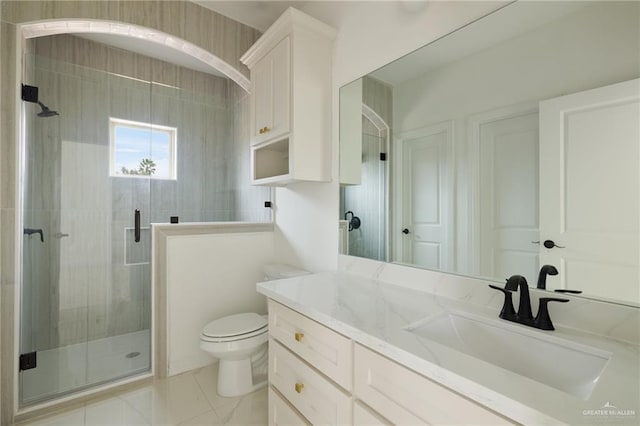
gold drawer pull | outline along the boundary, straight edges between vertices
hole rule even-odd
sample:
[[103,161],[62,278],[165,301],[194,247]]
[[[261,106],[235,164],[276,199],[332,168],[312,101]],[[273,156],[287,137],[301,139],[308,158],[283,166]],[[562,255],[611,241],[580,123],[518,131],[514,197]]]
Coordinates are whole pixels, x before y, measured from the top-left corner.
[[264,130],[264,133],[266,133],[270,131],[271,129],[265,126],[263,130]]
[[263,134],[264,132],[264,128],[260,128],[262,129],[259,129],[259,134]]
[[303,339],[304,335],[304,333],[298,332],[296,332],[294,336],[295,340],[299,342]]
[[301,393],[304,388],[304,384],[300,383],[296,383],[295,386],[295,390],[297,393]]

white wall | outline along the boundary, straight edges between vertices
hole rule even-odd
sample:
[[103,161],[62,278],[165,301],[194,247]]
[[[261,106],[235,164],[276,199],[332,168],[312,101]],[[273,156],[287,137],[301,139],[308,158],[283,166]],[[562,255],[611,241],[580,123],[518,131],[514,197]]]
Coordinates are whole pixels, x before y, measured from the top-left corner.
[[267,312],[266,299],[255,291],[255,284],[263,280],[263,266],[274,261],[274,232],[253,232],[251,233],[231,233],[167,237],[166,259],[167,287],[167,325],[168,375],[176,374],[213,363],[214,359],[199,348],[199,339],[202,328],[210,321],[224,316],[241,312],[254,312],[262,314]]
[[634,45],[630,40],[637,40],[638,2],[621,3],[616,7],[599,1],[589,5],[568,16],[444,66],[422,76],[395,86],[393,95],[394,103],[394,127],[397,132],[403,132],[427,125],[528,101],[536,101],[589,89],[637,77],[638,68],[637,55],[639,41]]
[[333,73],[333,181],[328,183],[303,183],[276,189],[276,248],[279,261],[292,264],[311,271],[337,270],[339,193],[338,176],[338,133],[339,87],[365,74],[498,8],[508,2],[404,2],[345,2],[333,11],[323,8],[321,2],[307,2],[301,10],[331,25],[339,31],[336,40]]

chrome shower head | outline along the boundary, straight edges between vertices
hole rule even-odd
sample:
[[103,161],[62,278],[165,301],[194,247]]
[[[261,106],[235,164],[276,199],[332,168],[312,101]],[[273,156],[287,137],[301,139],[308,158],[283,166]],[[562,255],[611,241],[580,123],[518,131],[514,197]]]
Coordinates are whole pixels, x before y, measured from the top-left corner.
[[45,105],[42,102],[38,101],[38,105],[39,104],[41,108],[41,112],[40,112],[36,115],[39,117],[47,117],[58,116],[59,114],[57,111],[51,110]]

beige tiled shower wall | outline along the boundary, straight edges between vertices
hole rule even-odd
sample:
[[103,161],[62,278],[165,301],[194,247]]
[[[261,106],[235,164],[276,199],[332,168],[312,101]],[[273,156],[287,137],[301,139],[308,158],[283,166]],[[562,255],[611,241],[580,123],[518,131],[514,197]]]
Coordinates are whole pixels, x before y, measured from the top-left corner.
[[369,76],[365,76],[363,79],[363,103],[373,109],[392,129],[393,109],[392,87],[383,82]]
[[[168,222],[170,216],[179,216],[182,222],[244,221],[269,220],[262,203],[268,189],[249,186],[248,120],[245,113],[248,95],[232,81],[69,35],[57,35],[35,39],[35,55],[26,56],[36,72],[26,83],[40,86],[40,100],[61,113],[60,118],[36,118],[38,106],[26,103],[26,119],[32,121],[33,137],[28,136],[28,175],[25,196],[25,228],[43,228],[47,241],[43,244],[36,235],[25,238],[23,278],[25,285],[23,322],[25,349],[39,351],[137,331],[149,328],[149,280],[150,232],[144,229],[142,244],[133,244],[131,227],[134,207],[142,210],[142,224]],[[109,121],[111,117],[178,128],[177,154],[178,180],[122,178],[109,178]],[[61,251],[54,235],[56,231],[70,234],[63,241],[66,249]],[[238,156],[235,151],[237,147],[243,147]],[[154,70],[160,80],[153,79]],[[234,91],[244,92],[241,98]]]
[[[0,425],[10,424],[13,415],[14,361],[14,298],[17,280],[15,268],[16,254],[14,250],[16,194],[16,155],[17,141],[15,128],[17,87],[21,79],[15,78],[16,24],[46,19],[83,18],[126,22],[156,29],[186,40],[216,55],[248,76],[248,71],[238,58],[260,37],[258,31],[188,1],[47,1],[0,1],[0,248],[1,252],[0,277],[0,345],[1,349],[0,356]],[[172,82],[177,78],[176,69],[170,66],[151,69],[154,80]],[[243,105],[247,98],[240,95],[237,105]],[[190,81],[193,87],[200,87],[195,79]],[[113,66],[127,66],[116,62]],[[246,148],[237,145],[236,150]],[[229,203],[237,202],[230,198]]]

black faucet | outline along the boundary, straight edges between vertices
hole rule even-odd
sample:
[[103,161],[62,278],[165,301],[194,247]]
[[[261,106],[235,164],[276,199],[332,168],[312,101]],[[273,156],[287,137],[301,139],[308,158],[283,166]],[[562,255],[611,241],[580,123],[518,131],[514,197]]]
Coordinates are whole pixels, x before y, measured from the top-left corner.
[[[543,265],[539,273],[537,285],[537,289],[546,289],[546,278],[548,274],[553,276],[558,275],[558,270],[552,265]],[[567,289],[554,289],[554,291],[560,293],[580,294],[583,292],[579,290]]]
[[516,316],[519,322],[524,323],[533,320],[528,284],[524,276],[518,275],[512,275],[506,282],[505,289],[513,292],[518,290],[520,291],[519,306]]
[[537,288],[540,289],[546,289],[546,279],[547,275],[551,275],[553,276],[558,275],[558,270],[552,265],[543,265],[540,270],[537,283]]
[[[500,318],[525,325],[544,330],[554,330],[548,311],[547,303],[552,302],[569,302],[569,299],[551,298],[540,298],[538,314],[533,318],[527,281],[524,276],[516,275],[512,275],[506,282],[505,288],[489,285],[489,287],[503,292],[505,296],[503,307],[499,315]],[[519,290],[520,295],[518,311],[515,312],[512,301],[512,292]]]

